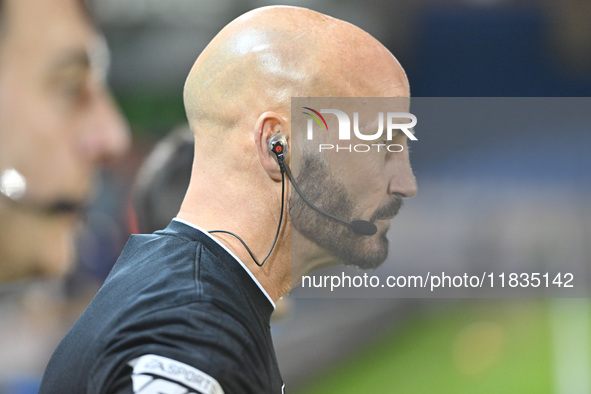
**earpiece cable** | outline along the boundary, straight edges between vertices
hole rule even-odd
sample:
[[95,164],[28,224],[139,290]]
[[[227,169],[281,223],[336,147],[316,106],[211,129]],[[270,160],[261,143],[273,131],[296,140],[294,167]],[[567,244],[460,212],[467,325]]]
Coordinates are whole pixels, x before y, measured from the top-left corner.
[[280,165],[282,180],[281,206],[279,222],[278,223],[277,229],[273,243],[269,251],[264,259],[259,263],[255,256],[245,242],[239,236],[232,232],[224,230],[216,230],[208,231],[210,234],[215,233],[223,233],[228,234],[234,237],[241,242],[257,266],[262,267],[267,260],[271,254],[276,244],[281,228],[284,211],[285,199],[285,175],[284,166]]

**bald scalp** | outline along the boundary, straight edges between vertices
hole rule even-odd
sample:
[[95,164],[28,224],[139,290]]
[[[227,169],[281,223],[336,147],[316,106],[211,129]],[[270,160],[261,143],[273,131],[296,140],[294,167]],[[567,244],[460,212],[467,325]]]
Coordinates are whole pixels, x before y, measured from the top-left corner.
[[288,119],[290,115],[290,97],[408,96],[408,83],[403,70],[389,51],[374,38],[354,25],[305,8],[282,6],[274,6],[257,9],[244,14],[227,25],[211,42],[200,55],[190,72],[185,84],[184,93],[185,108],[191,127],[196,134],[212,129],[234,130],[254,123],[259,115],[266,111],[275,111]]

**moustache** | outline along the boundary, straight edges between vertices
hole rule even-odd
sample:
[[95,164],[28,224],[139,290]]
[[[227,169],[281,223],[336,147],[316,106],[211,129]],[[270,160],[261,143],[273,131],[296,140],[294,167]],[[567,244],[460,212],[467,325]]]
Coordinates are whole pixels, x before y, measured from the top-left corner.
[[375,220],[384,219],[391,219],[396,216],[403,204],[403,198],[401,194],[395,193],[390,201],[385,204],[376,210],[371,219],[372,224]]

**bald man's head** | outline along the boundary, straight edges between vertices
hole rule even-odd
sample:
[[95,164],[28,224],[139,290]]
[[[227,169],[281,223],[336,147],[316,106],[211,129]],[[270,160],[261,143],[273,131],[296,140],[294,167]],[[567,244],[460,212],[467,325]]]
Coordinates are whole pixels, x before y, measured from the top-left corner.
[[348,23],[304,8],[277,6],[257,9],[243,15],[229,24],[215,37],[198,58],[187,79],[184,92],[185,105],[188,118],[194,132],[198,134],[204,129],[238,130],[242,123],[253,124],[262,112],[275,111],[289,118],[291,97],[409,97],[408,81],[401,66],[388,50],[374,38],[359,28]]
[[[280,268],[266,268],[272,284],[282,283],[284,292],[291,284],[291,270],[287,263],[292,259],[292,234],[296,234],[294,243],[296,278],[303,272],[343,260],[335,250],[348,246],[346,254],[353,257],[360,256],[374,264],[382,261],[388,249],[386,234],[393,205],[400,198],[413,195],[416,187],[407,152],[362,156],[320,155],[306,139],[304,127],[298,127],[291,119],[291,97],[409,97],[409,85],[402,67],[389,51],[368,33],[348,23],[304,8],[277,6],[257,9],[243,15],[230,23],[215,37],[198,58],[185,83],[184,98],[188,119],[195,136],[195,153],[190,184],[178,217],[207,228],[223,229],[239,234],[251,250],[254,244],[256,256],[269,252],[269,239],[278,239],[278,246],[270,257]],[[285,167],[289,169],[310,201],[324,209],[326,201],[351,202],[333,211],[346,220],[380,218],[376,235],[366,237],[355,234],[343,224],[320,215],[305,204],[298,210],[298,198],[285,183]],[[277,157],[268,149],[268,141],[279,133],[285,134],[288,148],[284,166],[278,165]],[[236,253],[249,261],[250,257],[236,240],[226,236],[224,241],[234,246]],[[392,143],[406,147],[406,136],[401,132]],[[326,229],[327,243],[311,229]],[[289,204],[285,221],[280,221],[282,208],[287,200]],[[336,137],[335,133],[324,133],[325,138]]]

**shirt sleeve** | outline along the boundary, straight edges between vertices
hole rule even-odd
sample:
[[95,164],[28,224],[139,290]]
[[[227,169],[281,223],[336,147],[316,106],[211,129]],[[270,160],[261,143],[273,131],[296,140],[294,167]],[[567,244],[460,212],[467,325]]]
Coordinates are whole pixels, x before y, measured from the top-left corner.
[[239,321],[210,303],[198,302],[164,310],[152,312],[118,329],[93,367],[87,392],[101,394],[184,394],[263,393],[268,383],[262,381],[256,368],[264,368],[264,356],[257,352],[256,345],[248,328],[243,326]]

